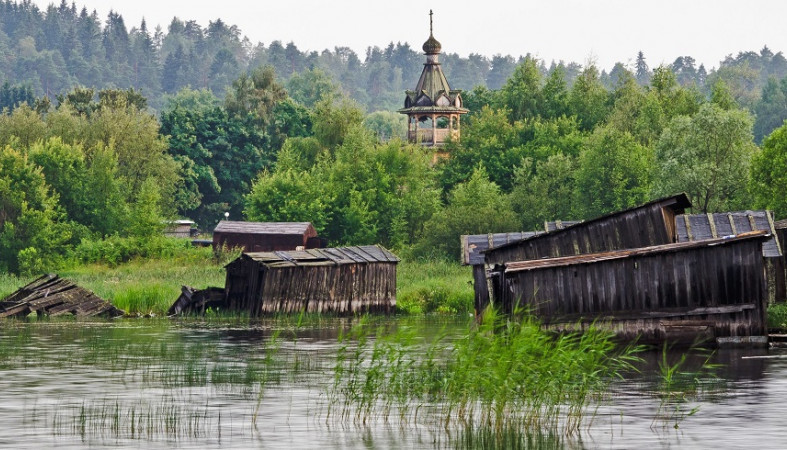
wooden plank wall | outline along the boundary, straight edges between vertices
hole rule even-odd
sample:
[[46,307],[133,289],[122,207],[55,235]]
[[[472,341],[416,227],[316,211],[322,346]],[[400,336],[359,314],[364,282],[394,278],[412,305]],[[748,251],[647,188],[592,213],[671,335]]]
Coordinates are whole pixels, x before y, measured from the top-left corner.
[[330,265],[326,264],[277,267],[269,267],[248,258],[240,258],[227,267],[226,287],[228,306],[232,309],[249,311],[252,316],[266,315],[276,313],[290,313],[303,311],[317,313],[353,314],[371,312],[392,313],[396,303],[396,262],[386,262]]
[[670,324],[703,323],[713,329],[716,336],[760,336],[766,334],[765,310],[767,296],[760,240],[752,239],[723,244],[588,263],[510,272],[498,271],[494,290],[503,312],[512,313],[518,305],[527,307],[536,315],[547,322],[569,323],[581,320],[609,319],[622,337],[631,339],[640,334],[645,342],[663,340]]
[[538,236],[510,245],[486,251],[486,263],[491,264],[500,264],[511,261],[520,261],[552,257],[568,256],[614,250],[635,248],[674,243],[673,226],[669,228],[668,223],[674,222],[674,212],[660,203],[653,203],[640,208],[630,210],[605,219],[581,223],[556,232]]

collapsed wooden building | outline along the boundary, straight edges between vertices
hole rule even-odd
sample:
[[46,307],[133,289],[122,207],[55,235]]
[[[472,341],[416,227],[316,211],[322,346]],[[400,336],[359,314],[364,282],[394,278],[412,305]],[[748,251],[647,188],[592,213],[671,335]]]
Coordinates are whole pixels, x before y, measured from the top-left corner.
[[[520,307],[528,309],[551,326],[570,323],[586,323],[601,319],[607,320],[622,337],[631,338],[638,334],[646,341],[658,341],[681,334],[721,339],[748,338],[767,334],[765,319],[767,302],[785,298],[784,256],[778,237],[778,227],[768,211],[751,211],[717,214],[683,214],[691,205],[687,197],[682,194],[649,202],[639,206],[547,232],[502,236],[492,235],[482,257],[473,251],[463,252],[464,260],[474,266],[477,315],[490,304],[508,314]],[[482,248],[485,244],[463,238],[463,251],[468,247]]]
[[299,251],[255,252],[243,254],[226,266],[225,307],[231,310],[248,311],[252,317],[275,313],[309,312],[320,313],[352,314],[370,312],[393,313],[396,303],[396,269],[399,259],[392,253],[380,245],[337,248],[311,249]]
[[557,327],[597,321],[606,322],[620,337],[645,342],[657,342],[669,339],[690,341],[698,337],[710,339],[767,335],[765,314],[767,291],[763,270],[762,243],[771,237],[762,231],[756,231],[734,237],[693,242],[668,244],[641,248],[498,264],[490,273],[496,307],[510,314],[520,308],[527,309],[546,323]]
[[103,316],[112,318],[122,316],[126,313],[117,308],[111,303],[97,296],[93,292],[76,285],[72,282],[55,274],[48,274],[40,277],[24,286],[0,301],[0,318],[11,317],[24,317],[34,312],[40,316],[59,316],[69,314],[79,317]]
[[[483,251],[484,266],[473,270],[479,277],[474,276],[475,283],[476,311],[478,315],[490,302],[490,294],[488,276],[490,270],[494,265],[508,262],[567,256],[676,243],[675,217],[683,212],[692,205],[684,193],[648,202],[648,203],[586,221],[529,236],[500,245],[494,246]],[[480,282],[482,272],[487,282]]]

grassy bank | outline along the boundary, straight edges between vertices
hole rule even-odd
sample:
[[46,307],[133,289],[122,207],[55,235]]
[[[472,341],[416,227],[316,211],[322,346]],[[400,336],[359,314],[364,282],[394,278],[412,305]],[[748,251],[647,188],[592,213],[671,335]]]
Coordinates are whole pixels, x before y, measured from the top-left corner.
[[[224,264],[235,256],[229,253],[217,259],[210,248],[194,248],[183,246],[165,256],[134,258],[129,261],[111,264],[73,260],[64,268],[58,271],[60,275],[94,292],[99,296],[111,301],[118,307],[132,314],[164,314],[179,295],[182,284],[200,289],[210,286],[224,286],[225,278]],[[473,295],[470,269],[453,262],[425,260],[407,261],[399,263],[397,281],[397,308],[401,313],[416,314],[437,312],[467,314],[473,312]],[[0,273],[0,299],[32,280],[36,276],[22,277]]]

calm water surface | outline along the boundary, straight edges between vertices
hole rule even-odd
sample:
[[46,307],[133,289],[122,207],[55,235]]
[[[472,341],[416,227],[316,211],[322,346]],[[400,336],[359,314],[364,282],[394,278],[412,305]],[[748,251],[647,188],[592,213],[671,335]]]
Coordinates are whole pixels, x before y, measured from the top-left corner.
[[[151,321],[125,321],[109,323],[0,323],[0,448],[82,448],[86,447],[157,448],[448,448],[458,445],[442,426],[419,423],[397,423],[395,417],[364,424],[337,418],[326,395],[332,383],[339,331],[350,324],[338,318],[295,328],[275,322],[252,325],[213,325]],[[579,434],[563,438],[557,445],[572,448],[785,448],[787,444],[787,350],[780,349],[749,351],[718,351],[713,357],[717,378],[699,398],[691,397],[677,407],[664,407],[655,392],[660,353],[646,354],[640,371],[614,383],[609,398],[593,408],[595,415],[586,419]],[[467,327],[464,323],[392,320],[393,326],[412,327],[427,335],[445,327],[449,336],[458,336]]]

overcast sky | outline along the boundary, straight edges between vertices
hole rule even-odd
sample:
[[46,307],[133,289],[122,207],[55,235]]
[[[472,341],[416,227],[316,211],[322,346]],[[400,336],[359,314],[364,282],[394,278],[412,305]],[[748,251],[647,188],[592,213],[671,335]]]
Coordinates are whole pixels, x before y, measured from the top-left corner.
[[[616,61],[631,64],[641,49],[651,67],[672,62],[677,56],[691,56],[708,68],[716,67],[726,55],[748,50],[759,51],[765,44],[775,52],[785,50],[787,37],[784,24],[787,11],[787,2],[774,0],[526,0],[501,2],[473,0],[432,1],[318,0],[232,0],[210,1],[188,0],[81,0],[76,6],[97,10],[103,21],[111,8],[123,16],[128,27],[137,26],[144,16],[150,29],[160,24],[165,30],[174,15],[185,20],[195,20],[203,26],[218,18],[235,25],[254,42],[292,41],[302,50],[320,50],[337,46],[351,46],[362,58],[368,45],[386,46],[390,42],[408,42],[418,50],[428,36],[429,8],[434,10],[435,37],[442,43],[443,51],[457,53],[463,56],[474,53],[490,56],[497,54],[523,55],[530,53],[546,61],[561,60],[584,63],[591,59],[608,71]],[[52,1],[33,0],[43,8]]]

